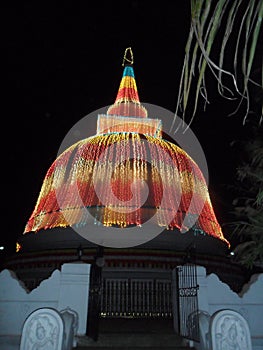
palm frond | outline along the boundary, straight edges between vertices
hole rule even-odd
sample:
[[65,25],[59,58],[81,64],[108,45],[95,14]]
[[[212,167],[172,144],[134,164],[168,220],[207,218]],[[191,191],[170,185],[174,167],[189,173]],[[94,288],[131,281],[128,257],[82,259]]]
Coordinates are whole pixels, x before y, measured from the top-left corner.
[[[232,114],[236,113],[245,100],[246,106],[246,111],[243,117],[244,124],[250,111],[250,83],[263,88],[263,71],[262,66],[260,69],[262,77],[258,76],[258,82],[251,78],[251,74],[258,48],[260,45],[259,41],[263,12],[263,0],[191,0],[191,24],[188,38],[185,49],[185,56],[179,88],[175,117],[181,112],[183,121],[187,120],[189,127],[195,117],[199,103],[199,97],[202,96],[207,105],[209,98],[208,99],[209,92],[207,89],[205,81],[208,69],[217,82],[219,94],[225,98],[232,100],[240,99],[237,107]],[[220,48],[219,54],[214,54],[214,46],[216,51]],[[232,54],[230,65],[229,58]],[[262,121],[262,115],[258,119]],[[174,121],[171,128],[173,130]]]

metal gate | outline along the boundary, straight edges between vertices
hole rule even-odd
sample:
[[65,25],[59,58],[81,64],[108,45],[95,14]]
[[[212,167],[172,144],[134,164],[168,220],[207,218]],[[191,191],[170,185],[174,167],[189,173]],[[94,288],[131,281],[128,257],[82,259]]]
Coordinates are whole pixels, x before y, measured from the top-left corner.
[[199,335],[198,305],[198,297],[197,295],[199,286],[198,286],[197,282],[196,265],[191,264],[187,264],[182,266],[178,266],[174,271],[174,276],[173,295],[175,303],[174,308],[174,327],[178,334],[179,334],[185,338],[193,340],[198,342],[200,338]]
[[122,277],[108,278],[103,278],[102,281],[101,304],[101,317],[145,317],[149,318],[154,317],[172,317],[172,303],[171,282],[171,278],[168,279],[164,278],[151,278],[147,277],[139,278],[129,276],[126,278]]

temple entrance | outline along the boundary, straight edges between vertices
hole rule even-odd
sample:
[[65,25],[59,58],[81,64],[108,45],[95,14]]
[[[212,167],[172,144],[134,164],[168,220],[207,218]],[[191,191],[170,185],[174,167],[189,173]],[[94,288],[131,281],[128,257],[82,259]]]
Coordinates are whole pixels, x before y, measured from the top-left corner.
[[[192,264],[186,264],[175,268],[174,270],[154,267],[106,267],[101,264],[92,264],[90,280],[89,305],[87,328],[87,335],[96,340],[98,337],[100,325],[108,325],[107,320],[128,320],[133,321],[133,327],[137,327],[138,323],[144,320],[153,321],[162,321],[167,320],[176,334],[188,339],[199,341],[198,306],[198,289],[196,271],[196,265]],[[122,327],[124,323],[120,321]]]
[[105,318],[110,317],[119,318],[123,317],[138,318],[172,318],[172,278],[171,271],[157,269],[119,269],[103,269],[102,274],[101,303],[101,317]]

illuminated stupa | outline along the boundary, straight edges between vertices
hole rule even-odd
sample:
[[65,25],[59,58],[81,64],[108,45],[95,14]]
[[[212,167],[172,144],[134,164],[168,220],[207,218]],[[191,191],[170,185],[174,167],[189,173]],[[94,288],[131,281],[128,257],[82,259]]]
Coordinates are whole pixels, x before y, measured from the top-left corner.
[[[229,243],[223,234],[212,206],[205,178],[195,161],[180,147],[168,138],[162,127],[162,115],[152,118],[140,102],[134,74],[133,62],[124,65],[123,74],[115,102],[102,113],[97,115],[97,131],[95,135],[80,140],[64,150],[51,165],[46,174],[33,212],[26,224],[24,232],[18,238],[18,251],[8,263],[6,267],[15,271],[30,289],[34,288],[64,263],[80,260],[87,263],[93,263],[98,250],[103,247],[104,263],[101,280],[106,281],[108,277],[113,278],[123,273],[130,276],[129,281],[142,273],[145,279],[154,275],[156,279],[164,278],[168,284],[166,293],[171,293],[171,271],[194,255],[195,263],[206,267],[207,273],[216,272],[224,282],[232,284],[234,274],[236,283],[242,284],[243,278],[239,268],[231,266],[227,257]],[[107,241],[107,234],[114,229],[114,232]],[[107,297],[105,290],[102,294],[102,299]],[[171,315],[171,306],[166,313]],[[140,241],[140,235],[147,238]],[[133,231],[137,237],[133,241]]]
[[[168,230],[176,230],[184,233],[190,230],[198,234],[203,234],[217,239],[228,245],[228,241],[224,237],[213,210],[205,180],[198,166],[186,152],[173,143],[162,138],[162,119],[153,119],[148,117],[146,108],[140,103],[132,65],[125,65],[122,78],[115,103],[109,107],[106,114],[99,115],[97,121],[97,131],[96,135],[77,142],[63,152],[54,162],[49,169],[44,180],[35,208],[25,228],[25,233],[60,227],[84,227],[88,230],[92,230],[92,225],[98,225],[125,228],[135,226],[140,227],[150,220],[152,225],[156,225]],[[125,236],[127,232],[123,229],[121,234]]]

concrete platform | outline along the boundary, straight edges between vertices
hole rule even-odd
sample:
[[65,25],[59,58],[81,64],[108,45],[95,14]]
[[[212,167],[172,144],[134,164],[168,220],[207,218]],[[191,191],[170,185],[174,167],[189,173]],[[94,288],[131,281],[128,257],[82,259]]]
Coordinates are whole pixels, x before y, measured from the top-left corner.
[[176,334],[173,329],[173,323],[172,319],[134,319],[124,318],[117,319],[101,319],[99,336],[97,342],[88,337],[79,337],[78,342],[78,346],[75,350],[97,349],[101,350],[106,349],[123,349],[127,350],[138,349],[152,349],[156,350],[161,349],[185,349],[183,350],[189,349],[188,341]]

